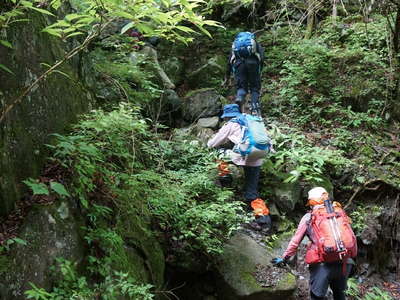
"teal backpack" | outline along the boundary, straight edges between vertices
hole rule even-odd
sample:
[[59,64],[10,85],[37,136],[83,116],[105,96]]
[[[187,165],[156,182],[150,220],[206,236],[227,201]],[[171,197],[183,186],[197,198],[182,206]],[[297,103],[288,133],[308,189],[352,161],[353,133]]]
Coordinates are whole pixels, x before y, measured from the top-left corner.
[[252,158],[256,159],[265,157],[271,148],[271,140],[266,130],[265,125],[263,121],[260,117],[246,114],[243,114],[231,120],[231,122],[238,123],[241,127],[243,133],[241,142],[234,147],[234,152],[239,153],[244,157]]

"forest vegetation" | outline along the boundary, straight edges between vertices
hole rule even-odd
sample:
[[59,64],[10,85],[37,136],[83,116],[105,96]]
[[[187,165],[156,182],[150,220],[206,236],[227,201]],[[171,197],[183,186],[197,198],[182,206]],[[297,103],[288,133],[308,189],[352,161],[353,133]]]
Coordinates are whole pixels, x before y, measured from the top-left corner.
[[[240,31],[252,31],[265,49],[265,62],[262,77],[261,107],[276,152],[270,153],[262,168],[261,194],[273,211],[273,234],[262,238],[262,242],[269,248],[293,230],[306,209],[304,203],[306,192],[312,186],[325,186],[345,208],[352,218],[360,249],[356,274],[349,284],[348,297],[361,300],[396,299],[400,296],[400,216],[399,212],[400,184],[400,0],[281,0],[277,1],[195,0],[5,0],[0,5],[0,55],[11,57],[19,51],[11,33],[28,24],[40,23],[41,31],[31,35],[45,36],[48,43],[61,43],[66,48],[47,60],[37,61],[35,77],[11,92],[0,84],[0,123],[3,137],[32,95],[54,78],[66,85],[77,81],[91,96],[90,109],[75,122],[63,125],[66,130],[53,131],[47,145],[40,145],[46,158],[39,172],[26,177],[20,187],[24,196],[3,217],[3,231],[0,236],[0,276],[5,275],[12,264],[11,256],[31,243],[19,235],[25,216],[37,206],[50,206],[54,203],[69,203],[81,216],[79,229],[84,250],[76,262],[59,256],[49,272],[55,272],[50,288],[31,284],[25,295],[29,299],[173,299],[181,293],[168,279],[166,270],[213,270],[227,242],[251,217],[240,198],[241,176],[232,189],[215,185],[217,153],[205,147],[196,128],[197,118],[186,117],[189,108],[183,103],[194,94],[212,89],[218,91],[220,104],[227,104],[234,93],[234,86],[221,86],[233,37]],[[133,46],[136,42],[125,33],[137,28],[147,39],[156,36],[161,40],[157,48],[159,65]],[[20,82],[14,64],[0,56],[0,78]],[[175,85],[173,98],[158,74],[160,66]],[[84,66],[82,73],[92,79],[84,82],[73,75],[68,63]],[[283,186],[294,199],[285,204],[278,192]],[[130,256],[127,248],[134,249],[148,260],[139,266],[139,258]]]

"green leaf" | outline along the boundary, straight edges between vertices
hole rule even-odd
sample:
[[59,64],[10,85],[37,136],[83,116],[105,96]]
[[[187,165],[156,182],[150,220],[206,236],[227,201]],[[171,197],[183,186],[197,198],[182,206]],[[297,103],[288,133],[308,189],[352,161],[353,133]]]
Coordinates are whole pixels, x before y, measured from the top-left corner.
[[39,8],[32,6],[28,8],[39,12],[40,12],[40,13],[52,16],[53,16],[55,15],[50,12],[44,9]]
[[39,183],[38,180],[35,180],[31,178],[27,179],[29,180],[24,180],[23,183],[30,187],[34,195],[49,195],[49,191],[46,185],[42,183]]
[[131,22],[127,24],[121,29],[121,34],[123,34],[130,29],[134,27],[134,23],[132,22]]
[[65,16],[65,19],[70,22],[70,21],[80,18],[84,17],[83,16],[75,13],[71,14],[69,14]]
[[188,27],[182,26],[176,26],[176,28],[184,32],[190,33],[194,33],[195,31],[192,29]]
[[50,5],[55,9],[56,9],[56,10],[60,8],[61,4],[61,0],[53,0]]
[[65,196],[70,197],[70,195],[65,188],[64,185],[57,182],[50,182],[50,188],[54,191],[59,195],[61,196]]
[[56,36],[61,38],[62,37],[61,33],[62,31],[58,29],[56,29],[46,28],[42,30],[42,32],[46,32],[50,34],[51,35]]
[[14,74],[11,70],[2,64],[0,64],[0,69],[2,69],[11,74]]
[[6,47],[11,48],[13,48],[11,43],[5,40],[0,40],[0,44],[1,44]]
[[16,237],[12,239],[16,244],[25,245],[27,245],[27,242],[24,240]]
[[[75,36],[81,35],[84,33],[80,32],[74,32],[72,33],[67,35],[66,38],[69,38]],[[64,74],[65,76],[65,73]]]

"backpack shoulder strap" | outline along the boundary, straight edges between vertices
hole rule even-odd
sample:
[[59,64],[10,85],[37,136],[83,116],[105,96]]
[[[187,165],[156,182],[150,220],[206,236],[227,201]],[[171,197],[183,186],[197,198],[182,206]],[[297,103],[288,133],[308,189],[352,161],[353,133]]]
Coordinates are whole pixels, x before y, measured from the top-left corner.
[[241,126],[243,126],[247,127],[247,120],[245,115],[242,114],[228,121],[230,122],[237,123]]

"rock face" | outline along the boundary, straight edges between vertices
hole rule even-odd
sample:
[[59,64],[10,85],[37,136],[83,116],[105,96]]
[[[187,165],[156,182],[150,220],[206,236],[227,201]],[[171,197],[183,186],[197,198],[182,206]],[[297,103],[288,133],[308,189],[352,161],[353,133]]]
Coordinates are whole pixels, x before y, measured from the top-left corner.
[[[77,270],[82,271],[88,261],[82,229],[85,223],[78,208],[74,206],[72,199],[62,201],[58,201],[49,206],[35,206],[29,213],[18,237],[26,241],[26,245],[17,245],[9,250],[10,256],[0,256],[0,300],[6,300],[13,299],[18,300],[26,299],[24,292],[31,289],[30,283],[34,283],[37,287],[49,290],[57,283],[63,279],[62,275],[52,269],[56,264],[56,259],[61,258],[69,261],[77,265]],[[162,248],[156,236],[150,229],[150,215],[143,211],[141,216],[129,214],[119,216],[116,227],[124,243],[116,243],[112,251],[112,269],[128,273],[140,283],[149,283],[160,289],[164,281],[165,260]]]
[[194,65],[190,66],[190,70],[188,72],[187,77],[189,86],[193,88],[204,88],[209,87],[217,81],[221,82],[224,77],[225,69],[227,58],[221,55],[217,55],[204,61],[199,61],[199,63]]
[[[295,277],[291,273],[280,270],[269,263],[271,259],[279,255],[277,252],[282,251],[278,245],[279,250],[269,251],[245,234],[238,233],[228,242],[221,257],[217,268],[221,278],[221,288],[218,293],[219,299],[234,300],[238,299],[261,300],[267,300],[282,299],[282,297],[290,297],[294,293],[296,286],[296,282]],[[266,270],[271,276],[275,276],[273,285],[266,287],[256,279],[260,276],[256,273],[260,270]]]
[[284,211],[292,211],[297,203],[300,201],[301,193],[301,188],[300,184],[296,181],[297,182],[289,183],[283,183],[274,187],[274,192],[277,201],[275,201],[278,207]]
[[211,117],[219,115],[221,108],[221,97],[216,90],[212,89],[201,89],[190,92],[184,99],[183,112],[183,118],[187,121],[192,122],[200,118],[204,118]]
[[12,271],[5,272],[0,278],[0,299],[25,299],[24,291],[31,289],[30,282],[39,287],[50,288],[53,282],[58,279],[54,272],[51,271],[51,267],[55,264],[57,258],[64,258],[72,262],[80,263],[82,261],[84,252],[83,245],[84,244],[80,229],[84,224],[78,216],[76,209],[71,204],[66,201],[59,201],[49,206],[38,206],[33,208],[28,215],[20,233],[19,238],[23,239],[28,244],[24,245],[18,245],[11,249],[10,253],[10,257],[7,262],[7,269]]
[[174,84],[168,76],[160,65],[158,59],[158,55],[156,49],[150,46],[145,45],[141,51],[141,52],[150,62],[151,60],[151,71],[158,75],[157,76],[157,77],[161,84],[167,89],[175,89],[175,85]]
[[[88,110],[92,104],[91,95],[84,87],[89,81],[86,70],[88,64],[85,57],[78,55],[64,65],[59,69],[70,77],[69,78],[58,73],[53,73],[15,106],[0,124],[0,215],[4,215],[13,209],[16,199],[20,198],[20,194],[23,190],[21,182],[24,178],[37,176],[46,156],[46,149],[45,144],[49,143],[52,133],[61,133],[70,123],[76,123],[78,115]],[[0,75],[0,96],[1,110],[10,105],[21,95],[25,88],[31,85],[46,69],[41,63],[53,64],[64,57],[66,51],[77,45],[76,41],[67,44],[40,31],[47,25],[46,18],[38,13],[30,13],[27,17],[31,22],[19,22],[15,23],[2,33],[3,38],[9,41],[13,46],[13,50],[0,46],[0,56],[3,64],[12,71],[13,75],[1,70]]]
[[185,73],[183,61],[182,59],[175,56],[168,56],[165,60],[160,62],[161,65],[165,72],[169,77],[174,84],[177,85],[183,82]]
[[200,128],[207,128],[216,129],[218,126],[219,122],[219,118],[217,117],[211,117],[209,118],[202,118],[198,120],[197,125]]

